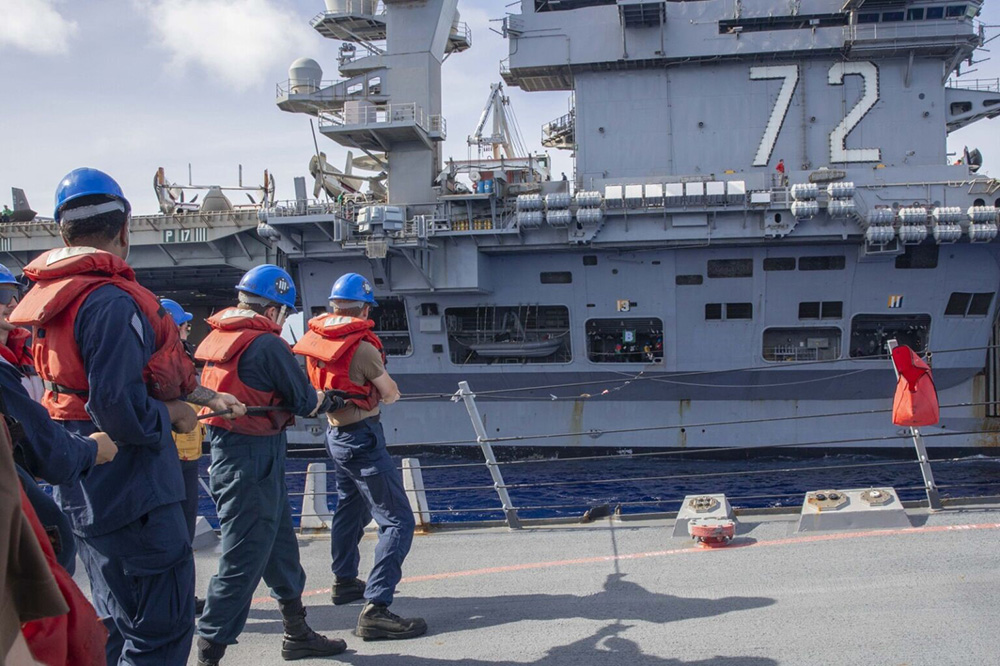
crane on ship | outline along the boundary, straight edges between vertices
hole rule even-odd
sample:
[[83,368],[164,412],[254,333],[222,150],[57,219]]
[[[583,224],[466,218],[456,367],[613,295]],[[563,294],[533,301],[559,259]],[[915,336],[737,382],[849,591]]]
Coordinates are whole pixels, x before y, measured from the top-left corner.
[[[491,84],[491,91],[475,131],[467,139],[468,146],[477,146],[480,158],[485,153],[491,153],[494,159],[523,157],[528,154],[515,117],[510,107],[510,98],[504,94],[503,83]],[[492,134],[485,135],[487,124],[492,116]]]

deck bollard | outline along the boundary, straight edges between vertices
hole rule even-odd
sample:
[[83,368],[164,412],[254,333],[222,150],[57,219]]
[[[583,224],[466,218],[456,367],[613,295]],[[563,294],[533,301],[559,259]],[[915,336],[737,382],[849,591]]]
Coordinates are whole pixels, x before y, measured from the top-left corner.
[[430,526],[431,520],[419,459],[415,458],[403,458],[402,463],[402,472],[404,488],[410,502],[417,528],[425,529]]
[[459,390],[454,397],[456,401],[460,398],[464,401],[475,431],[493,481],[502,505],[508,526],[512,529],[520,529],[521,525],[516,510],[511,501],[500,470],[495,458],[482,418],[475,401],[475,396],[466,381],[460,381]]
[[327,499],[327,467],[325,463],[309,463],[307,469],[300,522],[300,533],[330,530],[332,515],[329,509]]
[[192,543],[193,550],[212,549],[219,541],[219,537],[208,521],[204,516],[198,516],[196,520],[195,533]]

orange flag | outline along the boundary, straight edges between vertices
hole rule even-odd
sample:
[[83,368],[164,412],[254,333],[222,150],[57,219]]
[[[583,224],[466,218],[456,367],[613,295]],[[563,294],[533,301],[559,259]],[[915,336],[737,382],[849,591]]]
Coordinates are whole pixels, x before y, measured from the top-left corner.
[[892,360],[899,374],[894,400],[892,416],[894,425],[907,426],[930,426],[939,422],[939,403],[930,368],[922,359],[907,346],[899,346],[892,350]]

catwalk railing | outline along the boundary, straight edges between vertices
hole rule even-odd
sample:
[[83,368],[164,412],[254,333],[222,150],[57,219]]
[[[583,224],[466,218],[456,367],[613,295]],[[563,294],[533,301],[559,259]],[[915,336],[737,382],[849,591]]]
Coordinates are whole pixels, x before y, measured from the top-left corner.
[[[421,465],[411,460],[404,465],[404,472],[416,464],[421,472],[410,480],[410,491],[425,498],[421,513],[428,515],[431,523],[459,516],[475,520],[503,519],[511,528],[519,527],[525,515],[576,516],[595,506],[607,505],[620,514],[676,510],[686,495],[725,492],[732,504],[769,502],[776,505],[822,487],[891,486],[915,499],[924,494],[931,509],[942,509],[941,495],[993,494],[1000,485],[1000,458],[947,456],[930,458],[923,446],[916,447],[913,458],[882,460],[867,459],[833,464],[815,461],[763,463],[760,468],[716,469],[718,454],[729,452],[766,452],[823,447],[859,447],[897,442],[896,456],[905,451],[905,441],[915,439],[913,431],[858,437],[822,437],[753,444],[632,452],[621,455],[587,455],[533,459],[497,460],[493,445],[525,444],[580,436],[580,432],[557,432],[489,437],[480,416],[475,394],[466,382],[460,382],[456,394],[424,394],[410,399],[445,399],[462,403],[470,415],[473,437],[423,442],[410,445],[430,449],[478,444],[483,456],[481,461]],[[825,419],[882,415],[889,423],[891,395],[872,408],[816,414],[602,429],[602,434],[654,432],[686,428],[709,429],[739,425],[763,425],[792,421],[810,421],[822,428]],[[303,503],[303,512],[330,512],[325,491],[298,490],[304,476],[333,473],[325,469],[288,471],[292,498]],[[1000,425],[984,417],[977,428],[916,433],[920,440],[932,446],[941,438],[1000,438]],[[496,398],[503,394],[579,387],[580,383],[486,391],[479,394]],[[963,402],[940,405],[942,413],[957,409],[990,408],[992,402]],[[964,472],[971,464],[992,466],[984,478],[970,480]],[[625,473],[614,473],[613,467],[619,462],[645,462],[637,473],[638,464]],[[934,354],[993,350],[989,347],[936,350]],[[612,389],[645,378],[633,376],[607,383]],[[691,457],[711,455],[712,461],[692,465]],[[671,461],[671,469],[657,471],[655,462]],[[929,471],[932,467],[944,473],[940,485]],[[802,488],[805,479],[822,479],[822,483]],[[321,453],[323,448],[296,450],[301,453]],[[829,361],[806,361],[796,365],[812,365]]]

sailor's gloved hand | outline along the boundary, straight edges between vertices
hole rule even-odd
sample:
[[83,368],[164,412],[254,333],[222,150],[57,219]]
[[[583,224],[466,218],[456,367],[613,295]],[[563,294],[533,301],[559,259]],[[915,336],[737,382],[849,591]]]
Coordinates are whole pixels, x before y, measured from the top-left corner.
[[171,400],[164,403],[166,405],[173,430],[179,433],[187,433],[191,432],[197,427],[198,421],[195,412],[188,403],[180,400]]
[[218,392],[214,398],[208,402],[207,406],[214,412],[229,412],[221,416],[224,418],[232,420],[246,415],[246,406],[234,396],[228,393],[222,392]]
[[332,412],[343,408],[346,404],[344,399],[331,390],[325,391],[317,390],[317,395],[318,401],[317,408],[309,415],[312,416]]
[[118,451],[118,447],[110,437],[105,432],[96,432],[88,436],[97,442],[97,451],[95,464],[100,465],[112,461],[115,457]]
[[345,399],[332,390],[324,391],[324,399],[319,412],[324,413],[334,412],[344,408],[347,404]]

